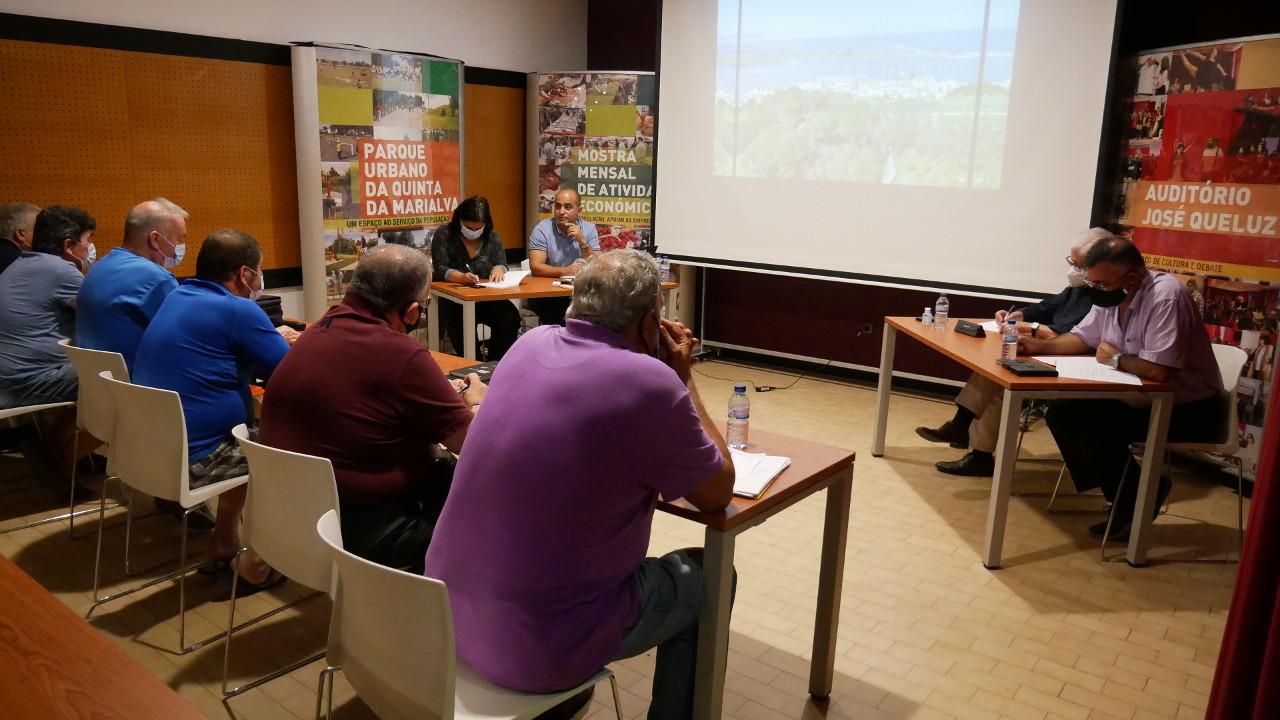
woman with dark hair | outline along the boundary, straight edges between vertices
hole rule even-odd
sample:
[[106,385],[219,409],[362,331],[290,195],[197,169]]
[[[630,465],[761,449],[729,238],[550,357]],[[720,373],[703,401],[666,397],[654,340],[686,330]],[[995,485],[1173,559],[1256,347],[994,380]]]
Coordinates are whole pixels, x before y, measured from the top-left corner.
[[[455,209],[451,221],[437,228],[432,239],[433,281],[473,285],[485,281],[501,281],[505,274],[505,250],[497,233],[493,231],[493,223],[488,202],[484,197],[474,196],[465,200]],[[520,323],[519,312],[509,300],[476,303],[476,323],[486,325],[491,329],[487,360],[500,359],[515,341]],[[439,308],[442,324],[456,352],[460,352],[463,345],[462,308],[457,303],[443,302]]]

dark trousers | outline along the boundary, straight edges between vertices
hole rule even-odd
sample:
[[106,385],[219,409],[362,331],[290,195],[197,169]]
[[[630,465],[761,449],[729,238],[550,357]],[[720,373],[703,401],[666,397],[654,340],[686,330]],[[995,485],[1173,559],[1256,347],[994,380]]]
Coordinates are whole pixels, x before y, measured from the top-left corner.
[[[1133,407],[1117,400],[1062,400],[1049,403],[1045,417],[1078,492],[1101,487],[1106,498],[1116,505],[1117,518],[1125,518],[1132,515],[1137,493],[1139,466],[1135,461],[1125,469],[1131,443],[1145,441],[1151,407]],[[1201,400],[1175,405],[1172,411],[1167,438],[1168,442],[1220,442],[1226,410],[1226,395],[1222,394]],[[1124,480],[1120,498],[1116,494],[1123,472]]]
[[341,511],[341,525],[344,548],[355,555],[384,566],[400,569],[417,574],[423,574],[426,552],[452,482],[453,464],[440,459],[434,463],[428,478],[418,483],[410,494],[363,506],[342,506]]
[[531,298],[526,301],[528,308],[538,316],[540,325],[564,325],[566,312],[570,304],[571,297],[549,297],[545,298]]
[[[520,324],[520,313],[511,302],[505,301],[475,302],[475,313],[477,324],[487,325],[490,329],[490,339],[486,342],[489,350],[486,360],[496,360],[502,358],[516,340]],[[440,313],[443,326],[456,354],[463,353],[463,307],[455,302],[440,302]]]

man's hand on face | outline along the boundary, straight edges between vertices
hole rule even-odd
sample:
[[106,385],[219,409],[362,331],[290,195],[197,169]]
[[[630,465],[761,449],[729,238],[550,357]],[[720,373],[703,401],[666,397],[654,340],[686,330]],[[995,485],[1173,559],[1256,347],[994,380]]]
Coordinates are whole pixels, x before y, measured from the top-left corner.
[[692,332],[679,323],[662,318],[660,322],[659,332],[660,356],[677,374],[681,381],[687,384],[690,380],[691,376],[692,353],[699,341],[693,337]]
[[582,230],[576,222],[561,222],[562,231],[565,235],[579,244],[585,242],[584,236]]

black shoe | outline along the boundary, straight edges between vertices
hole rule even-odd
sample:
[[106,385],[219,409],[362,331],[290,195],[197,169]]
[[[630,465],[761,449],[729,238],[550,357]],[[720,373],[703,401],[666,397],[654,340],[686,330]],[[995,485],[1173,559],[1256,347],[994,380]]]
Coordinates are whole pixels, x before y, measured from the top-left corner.
[[916,433],[922,438],[931,442],[940,443],[944,442],[949,443],[951,447],[959,449],[967,449],[969,445],[967,429],[961,429],[949,421],[938,428],[934,429],[921,426],[916,428]]
[[534,720],[568,720],[589,703],[593,695],[594,685],[578,693],[566,700],[535,717]]
[[[1123,541],[1128,539],[1131,526],[1132,511],[1122,515],[1119,510],[1113,510],[1113,517],[1116,518],[1112,525],[1111,532],[1105,539],[1112,541]],[[1167,476],[1161,475],[1159,479],[1155,505],[1152,514],[1153,521],[1157,518],[1171,490],[1172,480]],[[1096,539],[1104,539],[1107,523],[1103,522],[1092,526],[1088,530],[1089,534]]]
[[994,458],[992,454],[974,450],[968,453],[957,461],[943,461],[936,463],[935,467],[941,472],[953,475],[979,477],[993,477],[995,467]]
[[[215,523],[214,517],[207,502],[192,510],[187,519],[187,529],[192,532],[209,532],[213,530]],[[159,498],[154,498],[155,506],[158,510],[169,512],[175,519],[181,519],[184,509],[180,503]]]

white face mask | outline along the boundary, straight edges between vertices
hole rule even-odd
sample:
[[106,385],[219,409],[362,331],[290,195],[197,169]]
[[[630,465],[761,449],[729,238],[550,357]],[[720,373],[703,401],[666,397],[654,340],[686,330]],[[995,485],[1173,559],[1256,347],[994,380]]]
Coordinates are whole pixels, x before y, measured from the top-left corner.
[[1073,268],[1067,274],[1067,280],[1070,287],[1081,287],[1085,285],[1086,275],[1084,272]]
[[475,240],[480,238],[484,233],[484,228],[476,229],[474,230],[464,225],[460,225],[460,231],[465,238],[469,240]]
[[249,290],[250,294],[248,299],[255,302],[259,299],[263,292],[264,286],[264,281],[260,273],[253,270],[249,270],[259,277],[260,285],[256,290],[246,284],[246,286]]
[[179,265],[182,261],[185,255],[185,242],[180,244],[173,244],[164,234],[157,232],[158,235],[173,248],[175,253],[173,257],[164,256],[162,263],[164,268],[171,269]]
[[83,270],[87,272],[96,260],[97,258],[96,247],[91,241],[89,244],[87,258],[83,264]]

